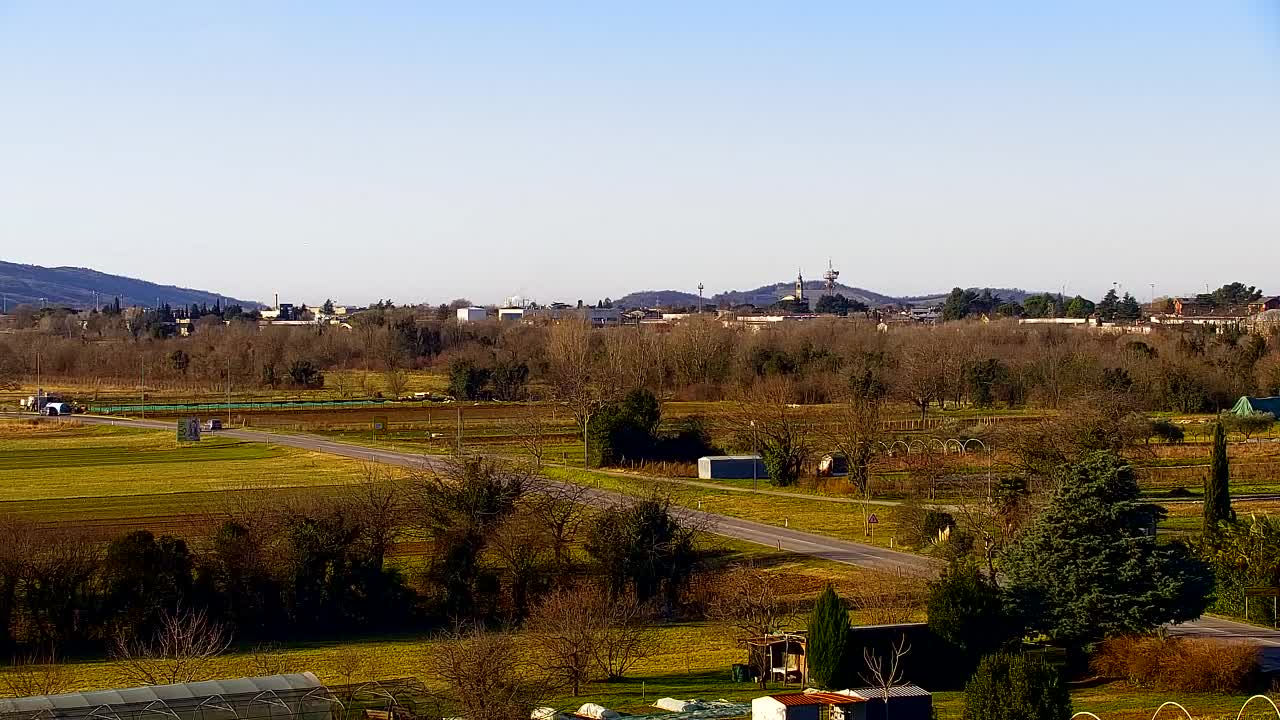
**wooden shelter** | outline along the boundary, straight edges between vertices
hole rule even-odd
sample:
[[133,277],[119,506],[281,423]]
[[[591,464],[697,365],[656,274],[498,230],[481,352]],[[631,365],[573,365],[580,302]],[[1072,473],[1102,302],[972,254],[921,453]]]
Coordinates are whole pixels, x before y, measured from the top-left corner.
[[746,639],[744,643],[748,649],[748,664],[754,676],[802,685],[807,682],[807,639],[804,632],[785,632]]

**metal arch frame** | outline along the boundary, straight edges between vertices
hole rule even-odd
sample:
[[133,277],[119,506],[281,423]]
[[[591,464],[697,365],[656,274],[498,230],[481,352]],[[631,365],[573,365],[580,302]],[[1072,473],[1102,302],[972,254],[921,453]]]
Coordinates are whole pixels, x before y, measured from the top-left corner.
[[36,720],[42,716],[48,720],[57,720],[57,715],[54,713],[52,708],[45,707],[40,709],[30,716],[27,720]]
[[1244,712],[1247,707],[1253,700],[1258,699],[1266,700],[1273,708],[1276,713],[1278,718],[1280,718],[1280,707],[1268,696],[1262,694],[1258,694],[1252,696],[1245,701],[1236,717],[1236,720],[1241,720]]
[[1157,709],[1150,720],[1155,720],[1166,707],[1172,706],[1176,707],[1183,712],[1187,719],[1188,720],[1195,720],[1186,708],[1179,703],[1174,701],[1167,701],[1160,705]]
[[[228,712],[237,720],[241,717],[238,712],[228,702],[221,694],[214,694],[205,698],[198,704],[194,710],[199,714],[200,720],[204,720],[204,713],[206,708]],[[217,703],[213,702],[216,698]]]
[[918,444],[920,446],[922,454],[929,452],[929,446],[923,441],[922,441],[917,438],[914,438],[904,443],[907,447],[907,454],[910,455],[913,447]]
[[992,501],[994,497],[993,492],[993,453],[991,447],[979,438],[969,438],[962,443],[962,447],[966,453],[969,443],[976,443],[980,446],[987,456],[988,464],[987,482],[988,488],[988,502]]
[[965,454],[965,449],[964,444],[957,438],[949,438],[943,443],[944,449],[944,454],[950,452],[949,448],[950,448],[954,442],[957,454]]
[[[175,720],[181,720],[180,716],[170,707],[166,701],[160,698],[151,701],[134,715],[135,719],[143,716],[147,714],[155,714],[172,718]],[[158,705],[159,708],[152,707]]]
[[935,445],[939,448],[944,456],[947,452],[947,447],[946,443],[939,439],[931,436],[927,441],[928,445],[927,446],[929,450],[933,449]]
[[287,704],[279,696],[274,690],[269,689],[259,692],[250,699],[248,704],[262,703],[268,707],[268,720],[274,717],[270,708],[275,707],[284,709],[286,713],[292,714],[292,711]]
[[1070,720],[1074,720],[1082,716],[1086,716],[1094,719],[1095,720],[1103,720],[1099,716],[1091,712],[1085,711],[1079,711],[1072,715]]
[[[84,718],[92,718],[95,720],[122,720],[113,707],[109,704],[101,704],[90,711]],[[106,714],[98,712],[101,710],[107,710]]]
[[344,719],[347,715],[347,705],[337,698],[329,688],[323,684],[315,688],[313,688],[303,695],[297,701],[297,706],[295,712],[297,717],[301,717],[305,715],[305,705],[308,700],[320,700],[329,703],[330,707],[336,706],[342,710],[341,714]]
[[361,684],[350,692],[350,699],[353,700],[364,692],[373,697],[383,698],[388,701],[387,710],[389,714],[393,713],[395,707],[400,705],[398,698],[379,681],[375,680]]

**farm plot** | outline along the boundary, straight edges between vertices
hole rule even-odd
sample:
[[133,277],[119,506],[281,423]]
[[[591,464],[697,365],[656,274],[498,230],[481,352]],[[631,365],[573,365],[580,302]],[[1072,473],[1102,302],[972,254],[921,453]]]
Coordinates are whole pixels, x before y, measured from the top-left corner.
[[362,466],[356,461],[279,446],[242,442],[210,436],[200,442],[179,446],[170,432],[107,426],[83,426],[73,422],[32,424],[14,421],[0,421],[0,511],[43,521],[88,523],[130,527],[146,517],[151,528],[160,520],[177,521],[213,510],[239,492],[264,500],[308,495],[349,483],[361,478]]

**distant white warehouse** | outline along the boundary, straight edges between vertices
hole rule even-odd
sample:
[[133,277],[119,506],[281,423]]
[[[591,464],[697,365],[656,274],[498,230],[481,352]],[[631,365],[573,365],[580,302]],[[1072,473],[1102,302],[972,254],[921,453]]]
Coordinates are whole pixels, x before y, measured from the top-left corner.
[[485,308],[476,306],[457,308],[457,321],[461,323],[466,322],[475,322],[485,320],[489,314]]

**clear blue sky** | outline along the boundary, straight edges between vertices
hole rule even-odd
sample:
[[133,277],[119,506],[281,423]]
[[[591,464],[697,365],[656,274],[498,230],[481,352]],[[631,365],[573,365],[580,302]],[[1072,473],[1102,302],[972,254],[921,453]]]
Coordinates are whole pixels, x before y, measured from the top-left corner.
[[1099,295],[1116,281],[1144,297],[1238,280],[1280,291],[1280,10],[1266,0],[1077,0],[1058,2],[670,2],[596,3],[52,2],[0,0],[0,260],[84,266],[259,299],[411,301],[596,298],[644,288],[740,289],[793,277],[797,266],[816,279],[830,256],[849,284],[889,293],[920,293],[964,285],[1019,286]]

